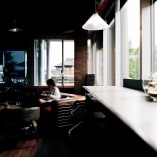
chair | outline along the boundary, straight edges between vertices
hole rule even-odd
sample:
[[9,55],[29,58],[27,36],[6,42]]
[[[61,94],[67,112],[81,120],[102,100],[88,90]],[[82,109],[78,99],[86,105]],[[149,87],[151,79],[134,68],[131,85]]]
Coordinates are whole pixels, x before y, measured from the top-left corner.
[[72,118],[71,111],[73,110],[73,106],[72,103],[74,102],[68,101],[62,101],[64,102],[60,101],[57,101],[56,104],[56,124],[57,128],[66,128],[70,127],[74,125],[73,120],[73,116]]
[[26,136],[27,135],[33,134],[35,137],[38,144],[39,146],[38,133],[37,121],[40,117],[40,107],[26,107],[28,108],[23,108],[22,111],[22,117],[21,130],[25,132]]
[[142,82],[142,80],[130,79],[128,79],[124,78],[123,81],[123,87],[134,89],[136,90],[143,91]]
[[38,89],[34,87],[25,87],[27,88],[23,88],[21,92],[20,105],[23,107],[33,107],[38,106],[38,101],[40,93]]
[[[87,100],[78,100],[80,101],[75,101],[73,105],[74,107],[72,108],[74,108],[71,113],[75,122],[75,125],[69,129],[68,133],[70,138],[77,138],[77,135],[79,139],[80,137],[81,136],[86,136],[93,137],[94,134],[95,135],[101,136],[104,131],[106,124],[106,117],[104,113],[99,110],[92,109],[92,110],[89,108]],[[93,132],[93,135],[92,134]]]
[[73,120],[75,125],[74,125],[69,129],[68,134],[71,139],[74,134],[75,134],[75,130],[76,130],[80,127],[81,127],[85,119],[86,113],[87,112],[86,108],[85,101],[77,101],[73,102],[73,111],[72,109],[71,114],[73,118]]

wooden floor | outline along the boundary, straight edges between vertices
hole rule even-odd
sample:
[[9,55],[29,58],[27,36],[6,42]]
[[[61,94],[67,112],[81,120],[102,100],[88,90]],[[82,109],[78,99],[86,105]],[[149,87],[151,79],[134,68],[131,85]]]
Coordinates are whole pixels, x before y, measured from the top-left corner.
[[16,145],[14,145],[16,146],[9,149],[7,149],[3,151],[0,153],[0,157],[34,157],[38,149],[38,144],[37,146],[36,140],[32,139],[29,140],[21,141]]
[[[93,144],[93,146],[91,145],[90,151],[89,148],[89,143],[94,143],[93,142],[91,138],[91,140],[88,144],[84,141],[81,141],[81,139],[77,140],[74,141],[70,139],[63,133],[62,135],[46,136],[39,139],[40,142],[39,147],[36,140],[34,139],[27,139],[18,142],[15,145],[0,152],[0,157],[75,157],[84,156],[85,154],[89,155],[93,155],[89,152],[93,152],[95,153],[96,148]],[[100,152],[96,153],[99,154],[99,153]]]
[[[82,130],[83,131],[79,130],[77,132],[79,136],[76,136],[76,138],[73,138],[68,136],[68,132],[69,128],[60,129],[56,129],[55,131],[51,128],[44,128],[41,132],[39,136],[39,142],[40,144],[38,146],[36,139],[29,138],[25,138],[21,140],[14,143],[11,139],[8,143],[4,149],[0,149],[1,150],[0,155],[0,157],[71,157],[90,156],[96,156],[101,154],[103,149],[105,149],[100,146],[101,140],[103,141],[105,140],[99,138],[94,138],[94,136],[90,134],[89,138],[86,135],[88,134],[89,135],[84,129]],[[105,147],[105,142],[103,146],[104,147]],[[84,137],[84,133],[86,134]]]
[[[86,156],[94,157],[98,157],[102,156],[105,157],[109,157],[118,156],[125,157],[130,155],[135,157],[136,155],[144,157],[156,157],[157,154],[153,152],[137,137],[135,135],[131,130],[128,130],[128,128],[117,121],[114,121],[114,123],[110,122],[112,124],[109,127],[103,122],[99,129],[95,126],[93,128],[93,123],[77,128],[77,132],[73,132],[73,136],[68,137],[68,132],[69,128],[59,129],[50,128],[42,127],[43,130],[39,130],[39,146],[37,143],[36,139],[28,138],[23,138],[19,140],[10,140],[7,144],[0,143],[0,157],[88,157]],[[5,146],[2,150],[2,148],[5,144]]]

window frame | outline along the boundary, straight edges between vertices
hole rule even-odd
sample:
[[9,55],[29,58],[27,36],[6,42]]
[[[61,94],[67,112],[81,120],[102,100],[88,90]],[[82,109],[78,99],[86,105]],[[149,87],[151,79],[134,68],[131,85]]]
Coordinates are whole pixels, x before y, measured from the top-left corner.
[[[65,65],[64,56],[66,52],[64,43],[67,41],[72,41],[73,43],[73,57],[75,57],[74,52],[75,43],[73,39],[65,39],[59,38],[55,39],[55,38],[53,39],[35,39],[34,42],[34,59],[35,57],[34,66],[34,85],[37,86],[45,86],[46,84],[46,80],[53,76],[52,75],[50,76],[51,69],[49,68],[50,62],[50,58],[52,57],[49,57],[52,50],[51,49],[50,43],[54,41],[55,42],[59,41],[57,42],[61,43],[61,51],[60,49],[61,57],[61,71],[60,75],[61,79],[60,78],[61,84],[59,84],[55,79],[57,87],[58,86],[62,86],[62,87],[66,86],[73,87],[74,85],[74,71],[73,74],[73,83],[69,84],[68,84],[64,81],[68,81],[65,78],[65,72],[66,74]],[[45,74],[45,78],[40,78],[39,74],[39,72],[41,76],[43,72]],[[42,60],[39,54],[43,52],[41,51],[45,51],[45,54],[42,55]],[[41,63],[41,62],[44,57],[45,57],[45,61]],[[45,65],[42,69],[41,65]],[[42,71],[41,73],[40,69],[41,67]],[[72,66],[74,67],[74,63]],[[38,43],[39,42],[41,43]],[[74,61],[74,58],[73,59]]]

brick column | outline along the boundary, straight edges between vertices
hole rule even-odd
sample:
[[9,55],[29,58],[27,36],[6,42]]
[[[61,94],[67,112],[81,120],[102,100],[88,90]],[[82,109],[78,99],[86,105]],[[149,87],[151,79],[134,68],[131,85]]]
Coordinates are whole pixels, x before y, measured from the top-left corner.
[[80,32],[76,34],[75,39],[75,74],[74,72],[75,78],[74,76],[75,84],[75,93],[78,94],[84,94],[84,89],[81,87],[85,85],[85,77],[87,73],[87,36],[86,32],[82,31],[82,33],[80,30]]

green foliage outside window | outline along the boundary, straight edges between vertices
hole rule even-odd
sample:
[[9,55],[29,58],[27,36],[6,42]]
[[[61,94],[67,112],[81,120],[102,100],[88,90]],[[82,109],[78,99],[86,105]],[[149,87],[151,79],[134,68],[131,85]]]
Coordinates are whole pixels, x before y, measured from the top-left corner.
[[129,77],[133,79],[139,79],[140,77],[140,52],[139,48],[135,49],[136,48],[130,48],[129,51]]

